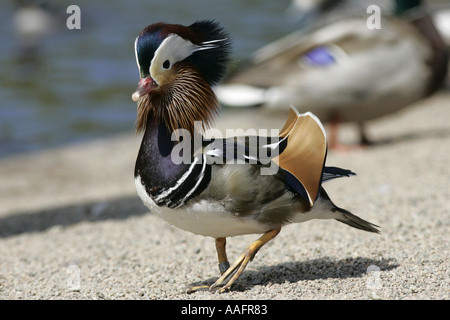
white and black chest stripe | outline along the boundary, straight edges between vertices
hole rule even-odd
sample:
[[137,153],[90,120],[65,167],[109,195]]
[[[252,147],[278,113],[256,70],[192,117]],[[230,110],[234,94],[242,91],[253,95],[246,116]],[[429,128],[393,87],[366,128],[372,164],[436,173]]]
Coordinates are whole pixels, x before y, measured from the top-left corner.
[[177,208],[185,205],[188,201],[202,192],[209,184],[211,177],[211,165],[208,165],[205,157],[202,153],[193,158],[193,160],[184,173],[176,179],[165,181],[159,181],[159,187],[152,187],[146,177],[140,177],[140,180],[144,187],[147,193],[158,206],[166,206],[170,208]]

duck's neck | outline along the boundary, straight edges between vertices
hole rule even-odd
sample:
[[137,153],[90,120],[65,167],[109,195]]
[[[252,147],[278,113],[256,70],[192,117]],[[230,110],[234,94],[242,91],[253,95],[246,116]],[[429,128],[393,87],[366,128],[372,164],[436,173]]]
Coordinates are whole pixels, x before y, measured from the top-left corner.
[[412,9],[416,7],[419,7],[422,3],[422,1],[420,0],[395,0],[395,6],[394,13],[397,15],[401,15]]

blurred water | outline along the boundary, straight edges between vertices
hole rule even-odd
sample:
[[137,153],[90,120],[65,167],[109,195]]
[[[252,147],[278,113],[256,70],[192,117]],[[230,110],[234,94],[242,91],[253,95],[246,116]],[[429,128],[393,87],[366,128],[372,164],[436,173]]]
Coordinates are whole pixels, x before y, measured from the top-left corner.
[[[294,30],[294,24],[286,20],[286,13],[291,1],[253,0],[231,0],[209,1],[200,0],[130,1],[105,0],[99,1],[78,0],[74,2],[53,0],[47,1],[58,25],[51,34],[40,39],[37,53],[24,58],[19,37],[13,23],[17,10],[15,1],[1,1],[0,10],[0,157],[23,152],[35,151],[60,145],[125,132],[133,132],[137,105],[131,101],[131,94],[135,89],[138,79],[133,47],[134,39],[143,27],[154,22],[163,21],[172,23],[189,24],[198,19],[216,19],[228,30],[233,40],[233,59],[238,60],[246,57],[257,48]],[[81,8],[81,30],[70,30],[66,28],[66,7],[75,3]]]

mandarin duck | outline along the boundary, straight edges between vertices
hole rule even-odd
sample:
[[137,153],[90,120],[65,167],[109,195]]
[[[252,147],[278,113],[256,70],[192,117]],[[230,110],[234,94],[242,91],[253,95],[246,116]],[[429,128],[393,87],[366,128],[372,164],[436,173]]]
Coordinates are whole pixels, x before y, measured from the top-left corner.
[[365,122],[397,111],[437,91],[445,82],[448,58],[446,46],[436,29],[430,16],[418,0],[395,0],[394,15],[381,14],[378,29],[373,17],[374,11],[361,10],[360,17],[340,19],[307,33],[303,29],[293,33],[258,50],[249,61],[245,61],[242,67],[233,72],[215,90],[220,102],[225,106],[236,107],[264,106],[266,112],[285,112],[285,106],[290,104],[311,111],[322,121],[330,124],[329,141],[330,148],[340,146],[337,136],[337,124],[344,122],[354,122],[358,124],[362,144],[368,144],[370,140],[365,133],[364,126]]
[[[262,246],[275,237],[285,225],[315,219],[333,219],[362,230],[378,233],[380,228],[335,205],[322,187],[322,182],[355,174],[350,170],[325,166],[327,149],[326,134],[319,119],[310,112],[300,114],[292,107],[285,125],[276,137],[251,136],[203,139],[198,144],[189,139],[198,132],[197,126],[209,127],[221,107],[212,88],[223,77],[229,57],[230,47],[229,36],[217,22],[203,19],[188,26],[174,24],[158,23],[146,27],[137,37],[135,43],[135,54],[140,76],[137,89],[131,96],[137,103],[136,131],[143,131],[142,141],[137,157],[134,174],[138,196],[154,215],[179,228],[200,235],[214,238],[218,256],[220,276],[214,285],[193,287],[188,292],[204,289],[224,291],[230,288]],[[246,234],[262,234],[260,238],[249,245],[233,264],[229,264],[226,252],[226,238]]]

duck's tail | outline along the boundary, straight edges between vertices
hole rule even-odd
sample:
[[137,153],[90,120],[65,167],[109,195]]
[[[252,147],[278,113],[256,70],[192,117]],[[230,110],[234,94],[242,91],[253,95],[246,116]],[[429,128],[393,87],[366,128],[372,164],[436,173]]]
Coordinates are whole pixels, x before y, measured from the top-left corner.
[[336,208],[332,210],[340,214],[341,217],[335,219],[340,222],[344,223],[352,227],[362,230],[375,233],[380,233],[379,226],[378,226],[363,219],[362,219],[348,211],[344,209],[336,207]]

